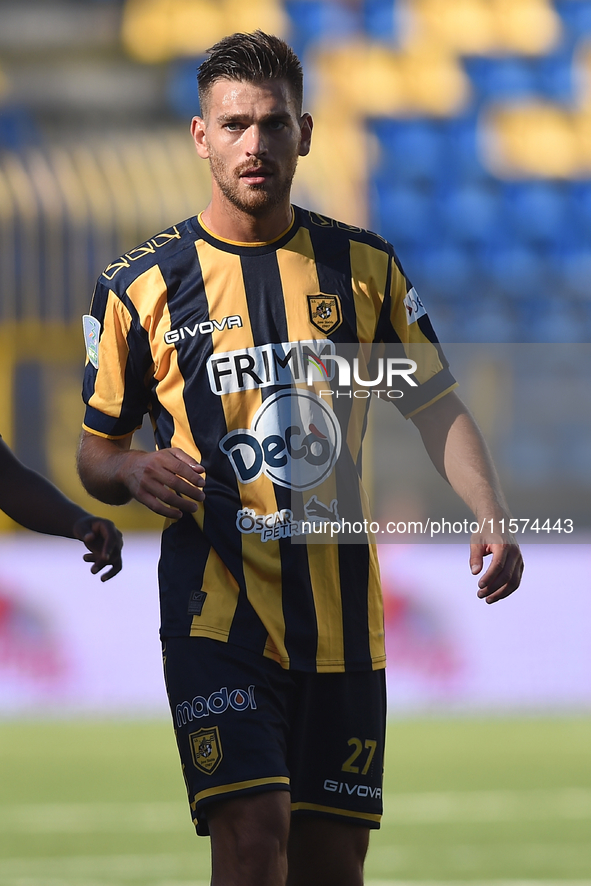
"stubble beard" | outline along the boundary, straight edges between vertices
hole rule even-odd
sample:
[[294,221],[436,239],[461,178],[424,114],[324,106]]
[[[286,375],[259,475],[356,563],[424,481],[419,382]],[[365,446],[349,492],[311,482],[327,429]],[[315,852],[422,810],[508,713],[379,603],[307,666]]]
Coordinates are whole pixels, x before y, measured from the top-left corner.
[[212,177],[224,197],[237,209],[255,217],[263,216],[270,210],[289,200],[293,180],[297,166],[298,157],[296,157],[280,169],[273,165],[273,175],[269,180],[260,185],[247,185],[241,184],[240,171],[228,171],[227,166],[221,158],[210,150],[209,158]]

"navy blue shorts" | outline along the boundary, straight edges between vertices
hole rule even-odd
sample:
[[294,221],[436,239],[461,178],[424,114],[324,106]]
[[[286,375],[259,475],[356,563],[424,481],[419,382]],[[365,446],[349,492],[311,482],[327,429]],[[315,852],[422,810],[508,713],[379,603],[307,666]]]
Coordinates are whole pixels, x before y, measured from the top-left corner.
[[214,802],[269,790],[290,790],[293,815],[321,816],[378,829],[382,812],[382,788],[386,711],[384,670],[341,673],[309,673],[285,670],[273,661],[228,643],[198,638],[168,638],[163,644],[165,676],[177,741],[194,822],[199,835],[208,835],[207,807]]

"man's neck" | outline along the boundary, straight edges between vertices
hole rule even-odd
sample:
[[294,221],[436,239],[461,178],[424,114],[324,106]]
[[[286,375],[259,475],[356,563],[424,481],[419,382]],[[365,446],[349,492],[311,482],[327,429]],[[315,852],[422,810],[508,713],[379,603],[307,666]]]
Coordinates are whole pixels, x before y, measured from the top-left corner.
[[205,226],[215,235],[226,240],[245,243],[258,243],[271,241],[281,236],[290,226],[292,219],[292,211],[290,202],[272,208],[263,216],[253,216],[235,207],[231,204],[212,201],[201,214],[201,218]]

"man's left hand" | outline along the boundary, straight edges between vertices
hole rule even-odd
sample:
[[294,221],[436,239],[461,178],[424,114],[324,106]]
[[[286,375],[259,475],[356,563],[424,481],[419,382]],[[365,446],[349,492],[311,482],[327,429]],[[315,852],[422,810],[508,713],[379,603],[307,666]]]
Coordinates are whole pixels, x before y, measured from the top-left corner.
[[484,564],[484,557],[492,554],[492,559],[485,573],[478,582],[478,597],[491,604],[512,594],[519,586],[524,566],[519,544],[514,543],[473,541],[470,546],[470,566],[472,574],[476,575],[481,572]]

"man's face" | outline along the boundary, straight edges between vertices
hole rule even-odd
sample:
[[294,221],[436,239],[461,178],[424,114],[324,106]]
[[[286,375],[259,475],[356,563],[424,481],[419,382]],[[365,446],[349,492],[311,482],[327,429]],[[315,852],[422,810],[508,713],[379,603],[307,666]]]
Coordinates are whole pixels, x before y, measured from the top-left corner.
[[235,207],[253,216],[264,216],[267,211],[289,200],[290,189],[299,156],[304,156],[309,152],[312,122],[308,114],[300,117],[287,81],[267,81],[260,83],[222,79],[213,83],[209,92],[205,117],[193,119],[191,129],[199,156],[210,160],[214,188]]

